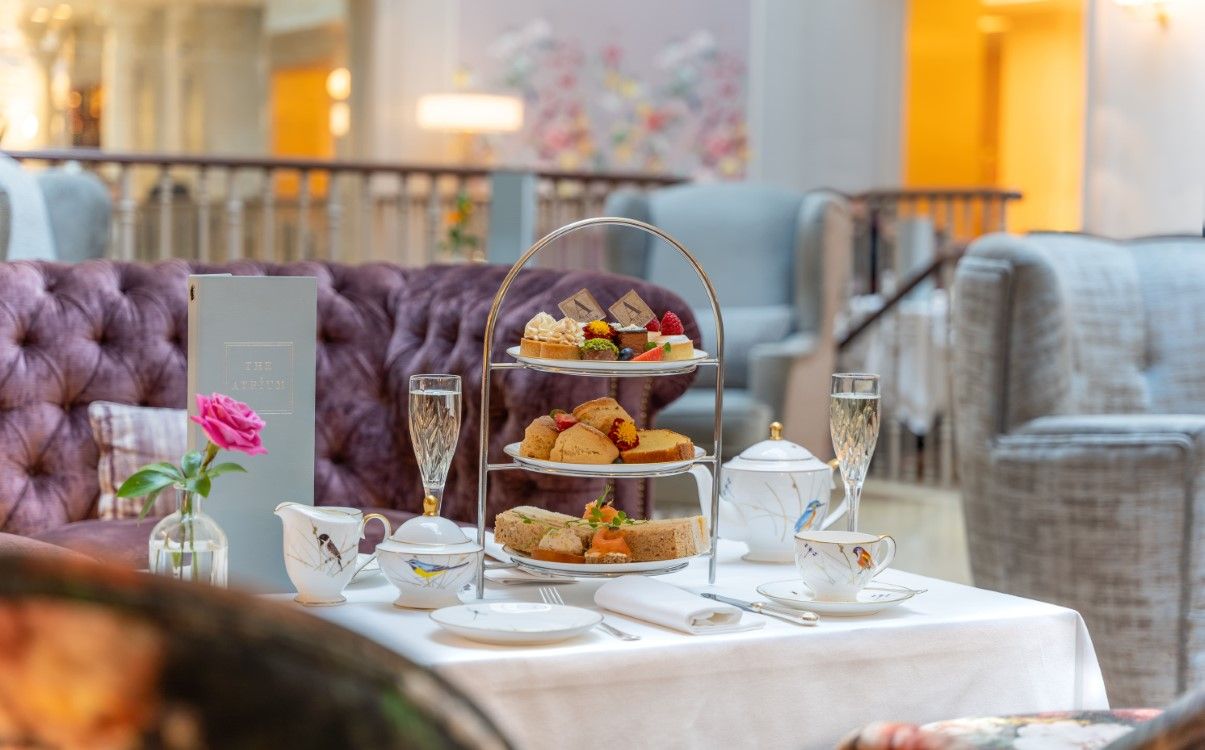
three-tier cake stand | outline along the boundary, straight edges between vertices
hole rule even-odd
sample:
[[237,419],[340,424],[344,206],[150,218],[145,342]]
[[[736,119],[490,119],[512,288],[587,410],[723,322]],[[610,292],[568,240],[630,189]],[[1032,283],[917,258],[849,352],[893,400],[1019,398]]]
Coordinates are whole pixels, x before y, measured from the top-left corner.
[[[521,470],[566,476],[579,476],[611,479],[660,477],[690,472],[697,463],[709,466],[712,474],[710,520],[709,582],[714,583],[716,575],[720,486],[719,475],[721,465],[724,328],[715,288],[698,261],[683,245],[661,229],[637,220],[619,217],[595,217],[575,222],[556,229],[533,244],[511,267],[494,298],[485,324],[482,366],[477,525],[478,539],[485,540],[488,476],[495,471]],[[530,260],[559,239],[583,229],[603,226],[631,227],[660,239],[681,254],[693,268],[707,293],[715,323],[716,352],[703,358],[681,361],[679,366],[652,372],[634,372],[629,362],[600,363],[592,361],[589,371],[575,369],[560,360],[548,360],[546,364],[530,361],[492,362],[495,329],[501,306],[513,281]],[[621,475],[583,468],[563,469],[508,462],[489,463],[489,424],[492,372],[500,370],[529,369],[558,374],[582,377],[652,377],[690,373],[700,366],[716,367],[713,450],[688,462],[682,462],[670,469],[658,469],[656,464],[650,464],[648,470],[631,470],[632,465]],[[477,566],[476,598],[484,597],[485,574],[484,555]]]

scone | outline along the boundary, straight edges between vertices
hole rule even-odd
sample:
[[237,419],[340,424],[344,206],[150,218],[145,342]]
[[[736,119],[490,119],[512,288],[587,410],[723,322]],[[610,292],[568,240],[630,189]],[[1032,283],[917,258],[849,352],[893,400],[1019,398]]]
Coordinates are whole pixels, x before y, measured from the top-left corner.
[[545,415],[538,418],[528,425],[524,433],[524,438],[520,445],[519,451],[521,456],[543,460],[548,460],[554,444],[559,434],[555,421],[551,416]]
[[662,429],[638,430],[639,443],[634,449],[622,451],[621,456],[625,463],[657,463],[694,459],[694,446],[690,439],[673,431]]
[[603,465],[613,463],[619,456],[619,450],[606,435],[585,422],[579,422],[558,435],[550,453],[549,459],[556,462],[575,464],[588,464]]
[[580,404],[573,411],[573,415],[578,421],[589,425],[605,435],[609,432],[616,418],[631,422],[632,418],[615,399],[608,397],[603,397]]

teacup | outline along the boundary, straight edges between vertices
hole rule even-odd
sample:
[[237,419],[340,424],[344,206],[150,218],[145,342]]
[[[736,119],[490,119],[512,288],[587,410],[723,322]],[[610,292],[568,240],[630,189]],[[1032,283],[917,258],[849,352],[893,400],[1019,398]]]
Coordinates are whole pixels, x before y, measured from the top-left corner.
[[795,563],[804,583],[812,592],[817,601],[856,601],[859,592],[880,572],[890,564],[896,554],[896,542],[891,536],[866,533],[829,530],[809,530],[795,534]]

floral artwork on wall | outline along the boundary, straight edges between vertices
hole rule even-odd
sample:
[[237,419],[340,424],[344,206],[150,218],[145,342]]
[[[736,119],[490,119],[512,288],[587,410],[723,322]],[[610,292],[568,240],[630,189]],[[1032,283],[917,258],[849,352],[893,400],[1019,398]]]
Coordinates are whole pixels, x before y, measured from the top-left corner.
[[725,0],[676,0],[653,4],[622,0],[604,5],[560,4],[537,0],[500,4],[477,0],[462,3],[460,84],[470,89],[514,94],[525,100],[524,128],[517,134],[482,136],[497,164],[570,170],[652,172],[692,177],[729,179],[744,176],[747,160],[746,118],[748,3]]

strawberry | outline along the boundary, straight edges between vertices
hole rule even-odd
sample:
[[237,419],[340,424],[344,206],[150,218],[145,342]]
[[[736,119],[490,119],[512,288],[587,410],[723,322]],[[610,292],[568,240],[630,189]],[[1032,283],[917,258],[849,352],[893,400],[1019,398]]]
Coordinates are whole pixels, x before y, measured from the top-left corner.
[[684,334],[684,327],[679,317],[673,311],[667,311],[664,315],[660,323],[661,333],[667,336]]
[[562,432],[568,429],[579,422],[572,414],[564,412],[554,413],[553,416],[557,429]]
[[655,347],[635,357],[630,361],[662,361],[664,357],[664,351],[662,347]]
[[659,321],[655,317],[647,323],[645,327],[648,332],[657,333],[661,332],[661,325]]

